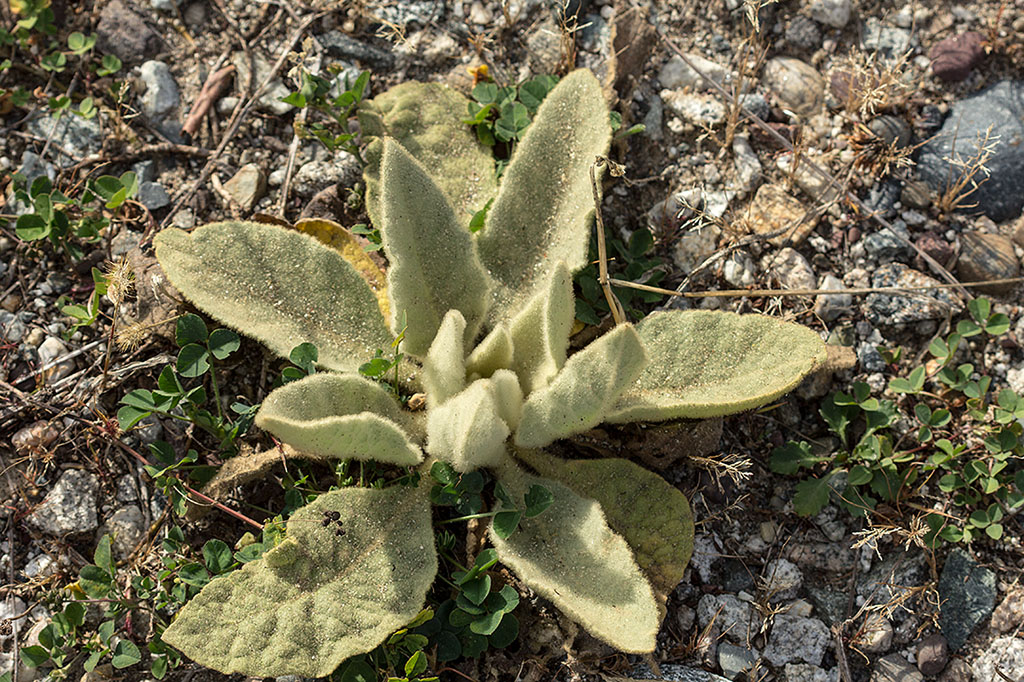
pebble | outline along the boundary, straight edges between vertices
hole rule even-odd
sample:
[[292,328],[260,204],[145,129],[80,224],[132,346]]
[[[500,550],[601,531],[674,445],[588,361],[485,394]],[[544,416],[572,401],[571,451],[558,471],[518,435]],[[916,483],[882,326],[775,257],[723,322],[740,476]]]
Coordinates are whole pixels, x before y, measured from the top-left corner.
[[118,559],[124,559],[128,557],[145,534],[146,528],[144,515],[137,506],[129,505],[119,509],[110,516],[97,532],[97,541],[104,535],[109,534],[112,538],[111,548]]
[[752,259],[747,253],[738,251],[730,255],[724,264],[722,270],[722,276],[729,284],[736,288],[741,288],[753,285],[756,281],[757,271]]
[[740,96],[740,102],[742,107],[763,120],[767,120],[771,114],[770,106],[764,96],[758,93],[748,93]]
[[772,560],[765,568],[766,582],[766,589],[771,601],[779,601],[792,598],[797,594],[803,581],[803,574],[795,564],[784,558]]
[[838,682],[839,680],[837,667],[827,671],[817,666],[804,663],[787,663],[783,670],[783,679],[787,682]]
[[659,94],[666,106],[683,121],[708,126],[713,126],[724,122],[726,113],[725,105],[715,96],[710,94],[675,90],[662,90]]
[[801,253],[790,247],[786,247],[773,254],[766,256],[762,262],[762,266],[776,276],[784,289],[813,289],[817,281],[816,276],[809,262]]
[[[14,616],[21,615],[26,609],[26,605],[21,599],[16,596],[11,595],[0,601],[0,621],[6,621]],[[12,627],[10,632],[7,634],[0,633],[0,642],[4,642],[18,635],[23,626],[26,621],[23,619],[9,621]]]
[[857,640],[857,647],[869,653],[884,653],[891,648],[893,640],[893,626],[889,619],[876,612],[871,612],[866,616],[863,628]]
[[52,489],[30,515],[26,516],[26,522],[38,530],[54,535],[91,532],[98,526],[96,498],[99,488],[99,479],[94,475],[81,469],[68,469],[58,480]]
[[774,57],[765,64],[763,84],[774,93],[782,105],[803,117],[808,117],[816,113],[821,109],[824,99],[824,80],[814,67],[798,59],[791,57]]
[[670,90],[678,90],[686,88],[697,90],[712,89],[701,73],[709,79],[721,85],[727,82],[733,76],[727,68],[707,59],[697,53],[689,53],[685,56],[699,69],[700,73],[692,68],[677,55],[673,56],[663,65],[658,74],[658,80],[663,88]]
[[140,183],[138,197],[140,202],[150,211],[154,211],[167,206],[171,204],[171,197],[163,185],[157,182],[147,182]]
[[866,52],[876,52],[884,60],[895,60],[901,58],[916,42],[916,38],[909,29],[885,25],[876,17],[869,17],[863,24],[861,47]]
[[140,78],[146,84],[146,89],[140,99],[142,113],[153,122],[165,119],[177,109],[180,98],[178,86],[167,64],[163,62],[150,60],[143,63],[140,69]]
[[533,73],[555,73],[562,57],[561,30],[552,17],[548,17],[534,28],[527,39],[526,44],[528,59],[528,64]]
[[911,137],[910,127],[902,117],[890,115],[882,115],[871,120],[868,125],[869,130],[879,138],[888,146],[895,144],[896,149],[904,148],[910,143]]
[[718,645],[718,661],[724,677],[733,680],[737,678],[744,672],[754,668],[760,656],[759,651],[737,646],[724,642]]
[[909,253],[910,249],[909,244],[911,235],[903,221],[896,219],[890,223],[891,227],[885,227],[878,229],[860,240],[857,248],[863,248],[864,252],[874,259],[881,261],[890,261],[896,259],[901,259]]
[[48,336],[39,346],[37,350],[41,367],[45,367],[55,362],[57,363],[48,370],[44,371],[43,375],[47,377],[50,382],[55,382],[71,374],[75,368],[74,360],[58,361],[70,352],[67,347],[58,337]]
[[815,21],[803,15],[797,15],[792,18],[785,30],[785,38],[787,42],[801,49],[808,50],[816,49],[821,45],[822,37],[821,29]]
[[946,666],[949,660],[949,648],[945,637],[938,633],[934,633],[921,640],[917,647],[916,654],[916,661],[918,669],[923,675],[930,676],[938,675]]
[[734,137],[732,146],[737,182],[737,189],[744,193],[754,191],[760,183],[762,175],[762,166],[750,143],[749,138],[744,135],[738,135]]
[[[290,94],[290,90],[279,77],[270,82],[257,103],[259,109],[278,116],[286,114],[293,110],[292,106],[280,100]],[[245,53],[237,50],[231,57],[231,62],[238,70],[235,78],[236,88],[240,89],[244,88],[250,73],[249,61]],[[272,65],[262,54],[255,52],[253,56],[253,61],[255,66],[254,83],[257,87],[271,72]]]
[[1008,593],[994,610],[990,623],[992,629],[999,633],[1004,633],[1021,625],[1024,621],[1024,589],[1019,588]]
[[[941,601],[939,623],[942,633],[946,637],[950,649],[955,651],[965,643],[977,626],[991,614],[995,605],[996,589],[996,576],[992,571],[978,564],[963,550],[956,548],[948,555],[939,580],[938,590]],[[1016,677],[1024,673],[1023,669]]]
[[251,211],[258,200],[265,195],[267,184],[265,175],[258,165],[251,163],[240,168],[237,173],[224,184],[224,189],[241,207],[245,211]]
[[[867,318],[874,326],[903,326],[927,320],[945,319],[950,309],[958,310],[961,304],[945,289],[924,289],[915,291],[915,296],[883,293],[874,293],[866,296]],[[938,281],[901,263],[890,263],[877,268],[871,277],[871,287],[911,287],[935,285]]]
[[823,24],[836,28],[843,28],[849,21],[851,14],[851,0],[812,0],[808,6],[807,11],[811,18]]
[[802,202],[789,194],[781,186],[773,184],[765,184],[758,189],[746,212],[746,225],[750,227],[753,233],[764,235],[778,233],[767,240],[774,245],[780,245],[789,241],[796,245],[802,242],[813,229],[815,224],[813,220],[804,220],[807,210]]
[[[1012,680],[1019,680],[1024,678],[1024,639],[1009,636],[1005,636],[993,640],[985,652],[974,661],[972,669],[976,682],[1000,682],[1005,679],[1002,674]],[[997,668],[1002,675],[997,672]]]
[[57,562],[51,557],[43,552],[27,560],[22,570],[27,578],[45,577],[56,574],[58,569]]
[[[965,199],[965,203],[978,205],[971,211],[980,211],[996,222],[1017,218],[1024,206],[1024,194],[1017,190],[1024,185],[1024,145],[1020,144],[1024,137],[1024,119],[1019,114],[1019,103],[1024,96],[1024,83],[1004,80],[976,94],[954,103],[951,112],[936,135],[925,143],[919,150],[917,171],[919,177],[941,196],[950,179],[960,177],[962,170],[948,161],[954,152],[959,159],[966,162],[978,156],[979,136],[984,137],[990,126],[992,137],[988,142],[994,153],[984,163],[989,173],[986,181]],[[980,182],[987,176],[980,170],[975,179]]]
[[133,64],[153,56],[160,50],[164,43],[157,33],[148,26],[141,16],[127,6],[120,0],[112,0],[103,7],[96,30],[98,51],[102,53],[111,53],[118,57],[124,64]]
[[929,57],[933,74],[939,79],[949,82],[958,82],[967,78],[970,73],[980,62],[984,56],[984,35],[974,31],[969,31],[962,34],[948,37],[935,44],[929,52]]
[[[1020,263],[1015,253],[1013,241],[1004,235],[974,231],[962,233],[960,242],[961,248],[957,263],[957,273],[959,281],[974,282],[1017,277],[1020,273]],[[984,293],[995,295],[1010,294],[1018,285],[1011,284],[996,284],[978,288]]]
[[938,682],[972,682],[973,674],[971,667],[965,660],[958,658],[953,658],[946,666],[937,678]]
[[757,633],[759,624],[755,622],[754,612],[749,602],[740,600],[737,596],[726,594],[718,595],[706,594],[699,600],[697,608],[697,617],[699,625],[703,628],[714,622],[714,628],[720,632],[724,638],[737,644],[747,644]]
[[297,195],[305,197],[311,196],[324,187],[334,184],[343,187],[348,187],[355,183],[361,176],[361,169],[357,160],[352,156],[346,153],[339,153],[331,160],[306,162],[299,167],[293,178],[293,189]]
[[382,70],[391,67],[396,59],[391,53],[356,39],[338,30],[332,30],[318,36],[318,39],[325,48],[329,55],[336,58],[349,59],[365,63]]
[[801,661],[815,665],[820,665],[830,641],[829,630],[820,620],[780,614],[775,616],[768,644],[764,651],[764,656],[773,666],[781,666],[788,663]]
[[20,342],[27,332],[27,326],[19,317],[11,313],[5,311],[0,313],[0,339],[10,343],[16,343]]
[[907,180],[904,183],[900,196],[900,202],[905,206],[916,209],[926,209],[932,204],[932,193],[927,184],[918,180]]
[[918,670],[903,657],[898,654],[891,654],[876,661],[871,674],[870,682],[924,682],[924,678]]
[[[822,294],[815,297],[814,311],[816,315],[826,322],[831,322],[851,310],[853,303],[853,297],[849,294],[842,294],[828,295]],[[825,274],[816,288],[823,289],[841,291],[846,288],[841,280],[832,274]]]
[[[46,116],[33,120],[25,126],[30,133],[47,139],[52,135],[53,142],[69,153],[76,157],[84,157],[99,152],[104,138],[104,134],[100,121],[100,114],[88,120],[80,116],[66,115],[57,120]],[[58,159],[64,156],[59,150],[51,149],[54,158]]]

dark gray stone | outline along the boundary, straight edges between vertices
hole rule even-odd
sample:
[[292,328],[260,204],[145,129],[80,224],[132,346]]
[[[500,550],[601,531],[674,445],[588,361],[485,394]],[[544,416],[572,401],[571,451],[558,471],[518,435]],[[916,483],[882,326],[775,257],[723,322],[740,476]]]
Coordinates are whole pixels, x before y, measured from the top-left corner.
[[[900,326],[928,320],[944,319],[950,310],[959,310],[960,304],[946,289],[922,289],[914,291],[913,295],[878,293],[871,294],[866,298],[867,318],[876,327]],[[936,280],[901,263],[891,263],[879,267],[872,276],[872,287],[912,287],[939,284]]]
[[845,621],[849,599],[847,594],[825,587],[820,587],[813,585],[806,585],[805,589],[818,615],[829,625]]
[[333,30],[319,36],[319,39],[326,49],[329,55],[336,58],[355,60],[381,69],[390,67],[394,62],[394,56],[390,53],[374,46],[351,37],[337,30]]
[[868,195],[863,201],[866,209],[872,213],[876,213],[887,219],[892,218],[895,214],[895,204],[899,199],[901,191],[901,185],[897,182],[889,180],[874,184],[869,190]]
[[924,682],[924,678],[918,670],[904,658],[898,654],[891,654],[880,659],[876,662],[871,675],[871,682]]
[[114,54],[126,64],[135,64],[153,56],[161,49],[162,41],[158,34],[147,25],[141,16],[127,6],[120,0],[113,0],[103,8],[97,28],[97,46],[101,52],[108,52]]
[[790,22],[786,29],[785,34],[786,41],[799,48],[807,50],[813,50],[820,46],[822,39],[822,34],[821,30],[816,22],[810,18],[802,15],[796,15]]
[[977,182],[984,181],[965,199],[965,203],[978,205],[966,210],[983,213],[997,222],[1018,217],[1024,207],[1024,194],[1018,190],[1024,185],[1024,82],[1002,81],[979,93],[955,103],[950,114],[935,137],[921,147],[917,163],[918,175],[940,195],[965,172],[960,166],[950,164],[948,158],[955,157],[970,165],[970,160],[978,156],[979,135],[983,137],[991,125],[990,145],[994,153],[984,164],[987,171],[979,170],[974,177]]
[[955,651],[963,645],[977,626],[991,614],[994,609],[997,589],[995,573],[977,564],[966,552],[958,548],[952,551],[948,556],[939,580],[938,590],[941,601],[939,621],[941,630],[948,642],[950,649]]

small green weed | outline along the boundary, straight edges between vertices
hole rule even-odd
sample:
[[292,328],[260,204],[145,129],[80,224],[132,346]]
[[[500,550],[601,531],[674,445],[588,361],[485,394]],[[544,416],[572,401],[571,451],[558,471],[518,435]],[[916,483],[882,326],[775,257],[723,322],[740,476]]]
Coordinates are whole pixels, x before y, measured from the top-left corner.
[[[606,242],[611,256],[609,266],[615,277],[656,287],[665,277],[664,261],[651,255],[655,247],[653,234],[646,228],[641,228],[633,232],[627,243],[606,231]],[[601,316],[610,312],[598,279],[596,234],[591,238],[590,251],[590,264],[578,272],[574,278],[577,294],[575,301],[577,319],[587,324],[599,325]],[[647,313],[639,305],[655,303],[662,299],[662,295],[626,287],[613,287],[613,291],[625,310],[638,321]]]
[[351,132],[349,124],[366,93],[370,75],[369,71],[362,71],[352,84],[345,78],[343,91],[336,95],[332,92],[338,89],[334,81],[311,73],[303,69],[299,73],[300,88],[280,100],[300,109],[308,108],[320,114],[326,121],[312,121],[297,131],[313,136],[332,152],[339,149],[351,154],[358,159],[361,165],[365,165],[357,139],[357,133]]
[[[959,321],[954,332],[929,344],[932,361],[888,382],[890,391],[900,397],[896,400],[873,398],[868,384],[854,382],[851,395],[838,391],[827,398],[819,413],[839,442],[839,449],[832,453],[815,452],[809,443],[791,441],[771,453],[771,469],[777,473],[793,475],[803,470],[824,472],[798,482],[792,504],[799,515],[809,516],[818,513],[828,502],[834,489],[840,495],[838,504],[856,516],[869,516],[881,501],[898,508],[905,503],[925,511],[926,541],[970,542],[983,533],[996,541],[1003,536],[1002,518],[1024,506],[1024,470],[1020,466],[1024,453],[1021,441],[1024,400],[1010,389],[1002,389],[992,403],[990,394],[991,378],[978,372],[972,363],[953,364],[970,337],[1002,335],[1010,328],[1006,315],[992,313],[989,300],[978,298],[968,305],[969,318]],[[904,418],[914,425],[898,438],[890,430]],[[884,353],[890,364],[900,362],[902,349]],[[928,506],[912,501],[924,497]]]

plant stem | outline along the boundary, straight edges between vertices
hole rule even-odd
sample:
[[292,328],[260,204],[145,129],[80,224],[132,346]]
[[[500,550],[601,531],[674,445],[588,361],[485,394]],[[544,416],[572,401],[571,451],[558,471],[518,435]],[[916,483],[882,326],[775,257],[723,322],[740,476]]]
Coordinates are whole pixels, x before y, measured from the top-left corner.
[[[437,522],[439,526],[442,525],[479,518],[492,517],[499,513],[497,510],[492,512],[483,512],[450,519]],[[503,511],[517,511],[515,510],[500,510]]]

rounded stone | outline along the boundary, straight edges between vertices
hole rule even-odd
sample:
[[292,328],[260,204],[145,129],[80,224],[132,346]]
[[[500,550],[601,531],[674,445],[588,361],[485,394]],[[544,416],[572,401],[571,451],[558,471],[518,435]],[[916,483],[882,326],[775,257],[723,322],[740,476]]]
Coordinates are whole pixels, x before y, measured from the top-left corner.
[[945,38],[934,45],[929,53],[933,73],[937,78],[949,82],[956,82],[964,80],[984,56],[984,37],[978,32],[970,31],[962,34]]
[[[964,233],[961,237],[961,250],[957,263],[957,271],[960,281],[972,282],[1014,278],[1020,273],[1020,265],[1016,256],[1012,240],[1002,235],[972,231]],[[1016,285],[1011,284],[995,284],[978,288],[983,292],[998,295],[1011,292]]]
[[916,660],[919,671],[926,676],[938,675],[946,666],[949,660],[949,648],[945,637],[938,633],[924,637],[918,645],[916,653]]
[[798,59],[790,57],[775,57],[766,63],[764,69],[764,85],[773,91],[780,102],[787,108],[804,117],[809,117],[820,110],[824,100],[824,80],[814,67]]

